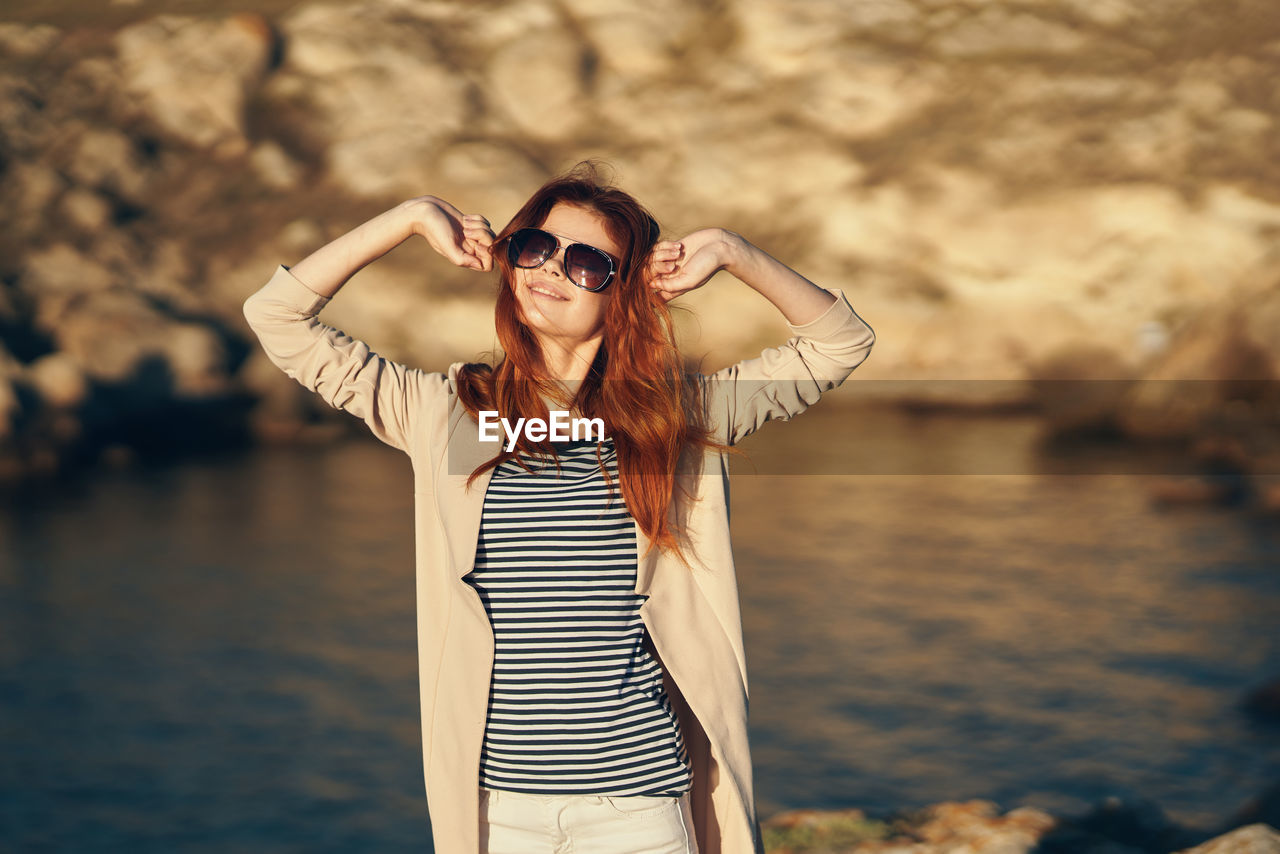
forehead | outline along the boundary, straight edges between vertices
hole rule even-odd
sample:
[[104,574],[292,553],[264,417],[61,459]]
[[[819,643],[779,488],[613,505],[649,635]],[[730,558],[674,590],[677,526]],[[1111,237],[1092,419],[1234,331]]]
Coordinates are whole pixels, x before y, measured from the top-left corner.
[[542,224],[544,229],[572,242],[581,242],[603,250],[617,258],[621,257],[622,249],[607,232],[603,218],[591,210],[559,202],[552,209]]

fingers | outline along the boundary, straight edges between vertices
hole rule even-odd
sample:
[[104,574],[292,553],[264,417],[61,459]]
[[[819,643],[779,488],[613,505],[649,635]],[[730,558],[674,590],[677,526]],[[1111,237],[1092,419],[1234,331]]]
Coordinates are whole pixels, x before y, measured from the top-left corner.
[[478,262],[472,267],[486,272],[492,270],[492,248],[494,241],[494,235],[487,228],[469,227],[464,230],[463,249]]
[[[650,280],[652,288],[660,293],[666,301],[703,286],[720,268],[715,255],[705,246],[698,247],[685,258],[683,243],[661,247],[661,254],[653,264],[654,274]],[[673,259],[671,257],[677,250],[678,246],[679,256]]]
[[468,239],[465,246],[466,250],[475,263],[468,265],[475,269],[486,272],[491,271],[493,267],[493,259],[491,241],[483,243]]
[[678,270],[684,250],[682,243],[675,241],[664,241],[656,244],[650,255],[649,269],[651,277],[670,275]]
[[679,242],[667,241],[656,244],[651,254],[651,259],[654,264],[663,265],[671,265],[680,260],[684,252],[683,244]]
[[462,266],[486,272],[493,269],[492,247],[496,237],[487,219],[483,216],[471,214],[462,216],[461,221],[463,236],[463,248],[468,256]]
[[486,218],[479,215],[467,215],[462,217],[461,221],[463,232],[470,238],[480,240],[484,238],[485,245],[491,245],[496,236]]

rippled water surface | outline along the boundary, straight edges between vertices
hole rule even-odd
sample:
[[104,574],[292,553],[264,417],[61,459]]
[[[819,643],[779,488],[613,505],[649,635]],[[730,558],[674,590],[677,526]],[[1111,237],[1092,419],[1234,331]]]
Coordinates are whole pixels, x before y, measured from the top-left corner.
[[[736,477],[732,508],[751,683],[752,738],[761,815],[796,806],[860,806],[874,810],[975,797],[1075,812],[1113,794],[1154,799],[1179,821],[1206,824],[1224,817],[1280,775],[1280,730],[1253,722],[1237,708],[1248,688],[1280,675],[1280,539],[1263,521],[1236,510],[1152,508],[1147,477],[1136,475],[789,475]],[[413,605],[411,478],[406,457],[381,445],[355,443],[327,449],[270,450],[161,468],[102,473],[64,485],[7,494],[0,519],[0,773],[4,835],[31,850],[429,851],[429,827],[422,790]],[[866,435],[885,455],[1015,459],[1034,473],[1033,424],[1015,419],[907,418],[818,408],[785,428],[769,426],[746,445],[760,470],[783,471],[808,447],[816,459],[793,470],[823,470],[820,436]]]

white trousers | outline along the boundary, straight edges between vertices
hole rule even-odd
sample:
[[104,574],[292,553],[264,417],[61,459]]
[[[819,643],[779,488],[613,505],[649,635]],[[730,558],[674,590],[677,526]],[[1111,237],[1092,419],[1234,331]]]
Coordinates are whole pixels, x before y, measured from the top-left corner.
[[480,787],[480,849],[483,854],[673,854],[698,854],[688,792],[679,798],[635,796],[536,795],[488,789]]

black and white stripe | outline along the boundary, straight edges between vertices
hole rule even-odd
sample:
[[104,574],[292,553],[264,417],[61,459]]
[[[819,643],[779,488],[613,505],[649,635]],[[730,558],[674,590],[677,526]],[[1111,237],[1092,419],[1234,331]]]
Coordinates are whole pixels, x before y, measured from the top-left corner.
[[[621,494],[613,442],[557,443],[561,474],[557,476],[554,462],[523,458],[536,474],[528,473],[513,459],[495,469],[486,494],[475,567],[464,579],[477,590],[491,619],[495,640],[495,656],[480,771],[482,787],[537,794],[573,794],[679,796],[691,786],[688,755],[656,661],[646,648],[639,608],[646,596],[636,594],[637,550],[634,523]],[[611,498],[599,462],[608,468],[612,490]]]

